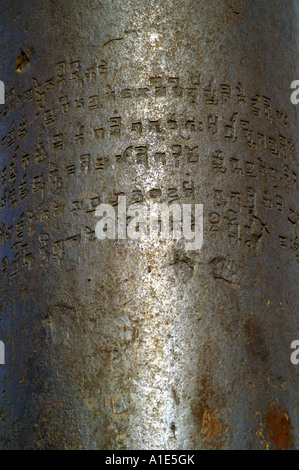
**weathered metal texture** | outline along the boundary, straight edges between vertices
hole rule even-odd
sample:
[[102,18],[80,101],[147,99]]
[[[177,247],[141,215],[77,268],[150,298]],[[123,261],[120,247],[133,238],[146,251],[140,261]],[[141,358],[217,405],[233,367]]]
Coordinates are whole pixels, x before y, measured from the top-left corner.
[[[290,449],[298,446],[298,370],[290,361],[290,343],[298,337],[298,243],[296,229],[298,211],[296,153],[298,132],[295,109],[290,102],[290,84],[295,78],[293,3],[279,0],[168,0],[36,1],[24,2],[13,0],[1,2],[1,77],[7,87],[6,106],[1,108],[1,337],[6,347],[6,365],[1,367],[1,444],[3,449]],[[201,251],[185,251],[179,242],[98,241],[95,237],[95,207],[101,202],[116,203],[119,193],[127,196],[129,203],[155,201],[204,203],[204,245]]]

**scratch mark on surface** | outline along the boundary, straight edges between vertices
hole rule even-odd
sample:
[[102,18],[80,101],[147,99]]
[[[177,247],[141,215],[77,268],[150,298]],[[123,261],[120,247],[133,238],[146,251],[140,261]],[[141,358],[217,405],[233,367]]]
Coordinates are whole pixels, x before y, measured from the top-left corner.
[[109,40],[105,43],[103,44],[102,48],[103,48],[110,43],[115,41],[119,41],[123,40],[123,37],[119,38],[116,38]]

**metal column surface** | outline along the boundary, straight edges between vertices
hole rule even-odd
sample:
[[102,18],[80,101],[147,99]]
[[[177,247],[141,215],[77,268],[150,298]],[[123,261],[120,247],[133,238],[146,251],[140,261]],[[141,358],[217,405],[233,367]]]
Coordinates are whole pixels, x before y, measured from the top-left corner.
[[[0,78],[6,86],[5,105],[0,105],[1,183],[0,242],[0,339],[5,343],[5,365],[0,366],[0,439],[2,449],[290,449],[298,447],[298,368],[290,360],[292,341],[298,339],[298,172],[297,168],[298,128],[296,109],[290,102],[290,84],[296,77],[295,11],[293,1],[270,0],[102,0],[0,1]],[[121,195],[128,202],[150,207],[151,203],[203,204],[204,236],[202,249],[187,250],[183,239],[98,239],[95,234],[97,206],[110,203],[117,214]]]

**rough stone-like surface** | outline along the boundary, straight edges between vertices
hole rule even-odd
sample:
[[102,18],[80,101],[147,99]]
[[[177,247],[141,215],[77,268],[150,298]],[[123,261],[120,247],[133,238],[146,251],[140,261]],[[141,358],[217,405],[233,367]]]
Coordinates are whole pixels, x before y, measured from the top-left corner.
[[[290,84],[295,78],[293,3],[280,0],[125,0],[82,0],[78,2],[67,0],[1,1],[1,41],[0,78],[7,86],[6,106],[1,106],[1,195],[0,230],[1,258],[0,337],[6,345],[6,366],[0,366],[1,448],[8,449],[290,449],[298,447],[298,368],[290,363],[290,343],[298,337],[298,241],[296,230],[298,213],[297,146],[298,131],[295,107],[290,103]],[[157,201],[204,204],[204,245],[201,251],[185,251],[180,241],[100,241],[95,238],[95,207],[101,202],[117,204],[118,195],[126,195],[129,203]]]

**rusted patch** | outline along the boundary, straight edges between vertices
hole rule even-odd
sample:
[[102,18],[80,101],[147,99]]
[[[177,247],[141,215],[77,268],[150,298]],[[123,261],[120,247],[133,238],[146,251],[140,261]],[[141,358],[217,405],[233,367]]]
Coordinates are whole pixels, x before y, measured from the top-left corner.
[[201,379],[199,386],[199,399],[193,408],[193,414],[195,419],[198,424],[199,430],[201,436],[203,448],[206,449],[220,449],[224,446],[225,440],[225,435],[229,427],[227,423],[227,416],[221,411],[225,409],[226,398],[225,400],[225,393],[215,388],[210,377],[205,375]]
[[288,414],[284,409],[276,407],[272,407],[269,411],[267,415],[266,422],[266,426],[268,434],[272,444],[279,450],[287,450],[293,448],[293,440],[291,430],[291,422],[290,418]]
[[218,411],[209,412],[205,409],[202,421],[202,432],[207,438],[220,437],[222,434],[222,425],[218,418]]
[[33,48],[29,48],[31,49],[21,50],[17,60],[16,71],[16,72],[21,73],[25,67],[26,68],[29,64],[33,54]]

